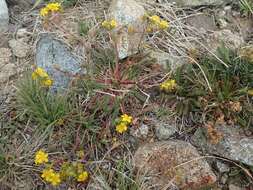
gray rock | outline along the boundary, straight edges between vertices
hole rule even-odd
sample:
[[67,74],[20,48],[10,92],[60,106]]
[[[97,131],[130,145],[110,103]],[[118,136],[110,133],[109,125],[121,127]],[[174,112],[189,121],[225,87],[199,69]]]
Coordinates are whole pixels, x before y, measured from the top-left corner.
[[227,48],[234,49],[234,50],[240,47],[244,44],[244,40],[242,36],[243,35],[237,34],[239,33],[234,33],[231,31],[227,29],[223,29],[225,30],[216,31],[212,34],[210,36],[209,42],[210,46],[214,51],[223,43]]
[[162,122],[157,122],[155,128],[156,135],[159,140],[166,140],[168,139],[177,132],[177,127],[174,125],[169,124]]
[[[143,15],[144,16],[145,12],[144,8],[140,5],[134,0],[113,0],[110,6],[109,11],[109,16],[111,19],[115,19],[118,25],[116,29],[117,37],[117,39],[118,55],[120,59],[123,59],[137,52],[140,40],[141,40],[142,36],[143,27],[142,20]],[[128,30],[129,27],[133,28],[136,31],[131,33]]]
[[8,8],[6,3],[5,0],[0,0],[0,33],[2,32],[6,32],[8,30],[9,18]]
[[225,4],[233,1],[231,0],[168,0],[168,2],[175,3],[180,6],[192,6],[190,7],[198,6],[202,6],[219,5]]
[[206,132],[205,129],[201,129],[199,128],[195,133],[192,139],[194,143],[202,149],[202,150],[211,154],[215,154],[232,160],[241,162],[250,166],[253,166],[253,139],[245,136],[244,134],[240,134],[241,131],[239,127],[235,126],[220,126],[215,129],[224,136],[223,137],[218,143],[219,144],[212,144],[206,136]]
[[149,177],[148,183],[152,185],[157,184],[156,190],[165,189],[169,189],[173,186],[175,186],[182,190],[190,189],[194,189],[205,188],[211,185],[216,182],[216,177],[208,164],[205,160],[201,158],[197,151],[195,147],[185,141],[176,141],[168,141],[158,142],[146,144],[143,146],[139,147],[134,156],[134,160],[133,161],[135,170],[140,174],[144,174]]
[[215,22],[215,20],[214,16],[206,14],[198,14],[191,16],[186,19],[186,21],[187,25],[188,25],[195,28],[199,30],[201,29],[207,31],[213,31],[217,29]]
[[11,55],[11,50],[7,48],[0,48],[0,56],[1,54],[0,61],[0,83],[3,83],[9,80],[9,78],[16,74],[17,70],[16,66],[12,63],[11,64],[10,60],[12,53]]
[[37,66],[43,68],[49,75],[53,80],[54,82],[52,88],[54,90],[63,90],[67,88],[70,83],[71,79],[73,79],[75,75],[79,74],[83,74],[87,71],[84,71],[86,70],[81,68],[81,62],[77,57],[73,55],[67,45],[48,34],[42,35],[37,44],[36,51],[36,62]]
[[23,58],[27,56],[30,50],[30,49],[29,45],[24,42],[20,40],[17,40],[13,39],[9,41],[9,46],[12,50],[14,55],[18,57],[19,58]]
[[151,51],[150,56],[151,58],[155,59],[157,64],[159,64],[162,68],[167,69],[172,69],[170,70],[175,71],[176,69],[184,64],[185,64],[189,61],[185,58],[184,58],[177,56],[172,55],[165,52]]
[[236,185],[233,184],[229,184],[229,188],[228,186],[229,190],[246,190],[246,188],[240,187]]
[[229,172],[230,170],[229,166],[221,161],[218,160],[216,163],[216,167],[219,172],[222,173]]
[[135,129],[131,128],[131,131],[130,132],[132,136],[139,138],[146,138],[148,136],[149,130],[149,126],[144,124],[141,124],[139,128]]

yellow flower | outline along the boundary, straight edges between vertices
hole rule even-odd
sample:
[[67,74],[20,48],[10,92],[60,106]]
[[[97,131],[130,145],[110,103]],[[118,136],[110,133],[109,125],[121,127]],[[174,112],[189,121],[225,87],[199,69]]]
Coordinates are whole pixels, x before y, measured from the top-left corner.
[[162,90],[170,92],[174,90],[175,90],[175,89],[177,85],[175,80],[170,80],[163,82],[160,86],[160,90]]
[[114,19],[110,21],[111,30],[112,29],[114,29],[117,25],[117,23]]
[[39,67],[32,73],[32,77],[34,81],[37,77],[46,78],[48,77],[48,75],[45,71],[45,70]]
[[77,178],[78,183],[79,182],[83,182],[87,180],[89,175],[88,172],[84,171],[85,172],[80,173]]
[[124,115],[121,115],[121,122],[125,122],[126,124],[130,124],[132,121],[132,117],[126,114],[122,114]]
[[61,11],[62,8],[60,3],[50,3],[45,6],[47,7],[42,8],[40,11],[40,16],[45,17],[49,15],[51,11],[52,12],[57,12]]
[[163,20],[159,23],[159,28],[163,30],[168,28],[169,27],[169,23],[167,21]]
[[60,184],[61,183],[60,174],[58,173],[53,173],[51,176],[51,177],[50,181],[53,186],[56,186]]
[[102,25],[105,29],[110,30],[114,29],[115,27],[116,29],[117,23],[114,19],[110,21],[103,21]]
[[44,150],[40,150],[36,152],[35,159],[35,164],[39,165],[40,164],[47,163],[48,161],[48,154],[43,151]]
[[154,15],[149,18],[152,23],[155,24],[159,24],[160,22],[160,17],[156,15]]
[[49,11],[47,7],[45,7],[41,9],[40,12],[40,16],[45,17],[49,14]]
[[128,128],[126,123],[122,122],[120,123],[116,126],[116,131],[121,134],[127,131]]
[[146,29],[146,32],[151,33],[149,32],[153,32],[153,27],[148,26]]
[[56,12],[61,10],[61,4],[59,3],[49,3],[46,7],[47,9],[53,12]]
[[42,171],[42,175],[41,176],[45,181],[50,182],[51,182],[52,177],[54,174],[54,170],[50,168],[49,169],[45,169]]
[[53,82],[51,79],[48,78],[44,80],[43,83],[44,86],[48,87],[52,86]]
[[248,95],[253,96],[253,89],[249,89],[251,90],[248,90]]

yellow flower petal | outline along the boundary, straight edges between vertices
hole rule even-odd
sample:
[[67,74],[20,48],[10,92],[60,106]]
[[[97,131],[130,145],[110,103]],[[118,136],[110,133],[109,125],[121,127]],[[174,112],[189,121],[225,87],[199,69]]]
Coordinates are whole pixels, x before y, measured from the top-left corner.
[[128,127],[127,127],[126,123],[123,122],[119,123],[116,127],[116,131],[121,134],[127,131]]
[[83,182],[87,180],[89,175],[88,172],[84,171],[85,172],[80,173],[77,178],[78,183],[79,182]]
[[40,150],[36,152],[35,157],[35,164],[39,165],[40,164],[47,163],[48,161],[48,154],[43,151],[44,150]]

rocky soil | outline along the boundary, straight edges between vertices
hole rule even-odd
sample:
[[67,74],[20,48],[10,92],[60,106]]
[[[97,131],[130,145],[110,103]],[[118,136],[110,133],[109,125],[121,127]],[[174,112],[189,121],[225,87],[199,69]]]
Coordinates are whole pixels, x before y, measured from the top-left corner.
[[[174,71],[179,65],[188,64],[187,54],[189,49],[195,49],[204,54],[215,54],[215,50],[221,43],[230,48],[235,50],[253,43],[253,17],[243,16],[238,7],[238,2],[227,0],[146,0],[89,1],[82,3],[82,7],[69,7],[65,10],[62,21],[54,29],[44,27],[39,16],[40,5],[33,7],[34,1],[10,1],[0,0],[0,116],[9,113],[9,109],[14,97],[16,84],[27,70],[31,70],[35,65],[44,68],[54,79],[53,91],[66,90],[70,86],[73,78],[87,73],[84,67],[88,58],[86,47],[90,45],[84,37],[80,42],[76,37],[79,33],[75,20],[85,19],[97,27],[97,18],[114,18],[118,23],[129,24],[138,29],[142,27],[140,17],[147,12],[159,13],[170,21],[173,37],[169,34],[162,39],[155,36],[148,36],[145,40],[147,52],[151,52],[150,59],[156,59],[158,64],[165,70],[169,64]],[[215,144],[211,143],[207,137],[205,128],[198,128],[188,129],[189,123],[180,121],[172,116],[162,119],[151,114],[145,123],[130,130],[131,142],[133,148],[133,166],[136,173],[148,176],[147,183],[151,189],[179,189],[248,190],[253,189],[253,159],[253,136],[251,131],[243,129],[238,126],[230,126],[222,125],[217,129],[223,134],[221,142]],[[118,44],[119,50],[119,59],[124,59],[135,54],[138,49],[138,43],[143,36],[139,33],[130,35],[126,30],[121,30]],[[155,12],[163,10],[168,12]]]

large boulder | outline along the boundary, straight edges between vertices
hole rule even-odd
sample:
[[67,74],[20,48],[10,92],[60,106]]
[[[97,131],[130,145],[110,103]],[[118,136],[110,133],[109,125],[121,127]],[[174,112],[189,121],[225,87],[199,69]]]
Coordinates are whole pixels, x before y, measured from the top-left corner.
[[63,90],[67,88],[74,77],[79,74],[83,74],[87,71],[86,70],[81,68],[81,63],[80,59],[73,54],[71,52],[69,47],[63,42],[59,40],[48,34],[43,34],[40,38],[37,44],[36,51],[36,63],[37,67],[40,67],[44,69],[54,81],[52,88],[54,90]]
[[247,137],[239,126],[227,126],[221,125],[217,127],[215,129],[218,133],[222,135],[222,140],[221,138],[219,142],[215,143],[212,142],[209,137],[206,129],[203,129],[199,128],[195,133],[192,139],[195,144],[203,150],[201,151],[207,152],[211,154],[215,154],[220,156],[226,158],[236,161],[241,162],[250,166],[253,166],[253,138]]
[[211,185],[216,181],[216,177],[208,164],[205,159],[201,157],[195,147],[188,143],[183,141],[176,140],[174,141],[165,141],[150,143],[138,148],[134,156],[134,166],[136,170],[140,175],[144,175],[148,176],[149,181],[150,185],[158,185],[154,188],[158,190],[163,189],[171,189],[174,187],[184,190],[205,188]]
[[[139,44],[143,35],[142,34],[143,29],[142,18],[144,16],[145,12],[144,8],[140,5],[134,0],[113,0],[110,6],[109,11],[109,16],[111,19],[115,19],[118,25],[116,29],[117,37],[117,41],[118,55],[120,59],[123,59],[137,52]],[[133,29],[135,31],[129,32],[129,31],[129,27]]]
[[5,0],[0,0],[0,33],[2,32],[6,32],[8,29],[9,19],[8,8],[6,3]]

